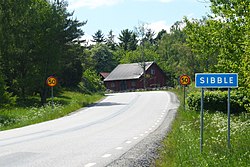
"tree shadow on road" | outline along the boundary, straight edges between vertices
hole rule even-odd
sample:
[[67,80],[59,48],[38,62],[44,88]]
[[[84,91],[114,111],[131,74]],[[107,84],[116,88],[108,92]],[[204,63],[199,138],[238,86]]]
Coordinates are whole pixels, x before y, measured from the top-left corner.
[[109,106],[122,105],[127,105],[125,103],[121,103],[111,102],[100,102],[98,103],[94,103],[93,106]]

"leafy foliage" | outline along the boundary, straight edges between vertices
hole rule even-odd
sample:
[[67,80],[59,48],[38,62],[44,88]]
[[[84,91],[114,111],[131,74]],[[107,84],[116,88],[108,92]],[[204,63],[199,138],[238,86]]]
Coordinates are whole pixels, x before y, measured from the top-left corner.
[[63,61],[69,59],[63,59],[64,54],[67,53],[68,47],[70,45],[74,45],[74,40],[83,34],[82,30],[79,28],[85,24],[85,23],[72,18],[72,13],[67,12],[67,3],[64,1],[52,2],[41,0],[30,1],[32,0],[23,1],[5,0],[0,3],[0,8],[1,28],[0,35],[2,40],[0,44],[1,56],[0,61],[2,68],[2,72],[5,76],[7,85],[10,91],[23,99],[37,92],[40,93],[42,103],[46,103],[47,93],[47,87],[45,83],[46,78],[50,75],[55,75],[60,76],[60,72],[62,65],[70,63]]
[[117,64],[117,63],[114,57],[113,53],[106,45],[98,44],[91,49],[91,57],[93,61],[94,59],[94,65],[93,63],[94,69],[98,72],[96,73],[105,72],[110,72],[114,69]]
[[120,41],[119,46],[126,51],[131,50],[136,50],[137,44],[138,40],[137,42],[137,37],[135,33],[134,32],[127,29],[123,30],[122,29],[121,33],[118,38]]
[[115,50],[116,50],[117,45],[115,41],[115,35],[114,35],[112,30],[110,30],[108,34],[108,36],[106,40],[106,45],[110,48],[108,49]]
[[[250,112],[250,71],[250,41],[249,37],[250,29],[249,1],[233,0],[211,0],[211,10],[213,14],[198,20],[197,19],[189,20],[185,17],[183,21],[178,21],[174,23],[169,32],[162,30],[157,34],[152,30],[148,28],[146,24],[142,24],[135,28],[135,30],[123,29],[117,37],[119,41],[116,41],[115,35],[111,29],[106,38],[102,31],[98,30],[93,36],[93,40],[95,43],[91,45],[83,44],[86,40],[82,38],[84,32],[80,28],[88,22],[81,22],[73,18],[73,13],[67,12],[67,1],[57,1],[31,0],[23,1],[11,0],[5,0],[0,2],[0,60],[1,70],[6,86],[3,90],[17,96],[20,99],[25,99],[39,92],[42,104],[46,102],[48,88],[45,83],[46,78],[50,75],[56,75],[60,82],[59,86],[64,87],[76,87],[80,82],[84,89],[90,88],[89,92],[96,91],[100,83],[86,76],[98,76],[98,72],[110,72],[120,63],[130,63],[148,61],[155,61],[168,76],[168,86],[174,86],[178,85],[178,77],[183,74],[189,74],[193,80],[196,72],[230,72],[239,73],[239,104]],[[83,71],[87,73],[84,80],[82,81]],[[87,87],[92,81],[94,85]]]
[[[204,96],[203,103],[204,101],[204,110],[214,111],[227,112],[227,106],[228,92],[226,91],[205,91]],[[244,106],[247,102],[245,98],[242,94],[238,94],[236,91],[232,91],[230,94],[230,104],[231,112],[234,113],[238,113],[246,111],[246,110],[244,107]],[[201,93],[199,92],[195,92],[188,94],[187,101],[188,106],[190,110],[196,111],[200,111],[201,97]]]
[[[227,142],[226,138],[227,134],[227,115],[221,112],[204,112],[204,139],[203,152],[200,154],[200,115],[198,112],[190,110],[184,110],[182,105],[178,108],[178,113],[171,129],[172,129],[163,142],[163,147],[160,151],[160,158],[156,162],[155,166],[158,167],[167,166],[176,167],[183,166],[187,167],[200,166],[208,166],[215,167],[219,166],[226,167],[230,166],[235,167],[239,166],[244,167],[249,167],[250,145],[250,140],[248,136],[250,135],[250,124],[249,113],[242,113],[235,115],[231,115],[231,149],[227,149]],[[174,90],[181,102],[183,105],[183,92],[179,90]]]
[[105,42],[104,34],[103,34],[101,30],[99,30],[92,36],[93,38],[92,42],[94,42],[98,44]]
[[9,107],[15,104],[16,100],[16,96],[13,96],[11,92],[10,94],[7,90],[7,86],[6,86],[2,76],[0,72],[0,106],[3,107]]
[[211,0],[211,8],[213,15],[203,19],[204,20],[196,20],[190,21],[186,20],[187,27],[185,28],[188,38],[188,44],[192,49],[192,51],[198,54],[199,59],[203,60],[207,65],[204,70],[210,72],[239,73],[239,89],[240,93],[247,99],[247,103],[244,105],[246,110],[250,111],[249,105],[250,101],[250,92],[249,81],[248,83],[250,77],[249,72],[250,63],[249,58],[249,43],[250,7],[249,9],[250,3],[249,1],[234,0],[223,1],[225,0]]
[[76,44],[67,46],[68,48],[65,55],[64,53],[63,59],[64,65],[63,63],[62,68],[60,71],[61,85],[64,87],[77,87],[77,85],[81,82],[83,70],[82,58],[83,48],[81,45]]
[[80,87],[85,93],[89,93],[100,92],[104,91],[104,87],[101,81],[101,79],[99,75],[97,75],[95,71],[88,69],[83,73],[83,81],[84,82],[80,83]]

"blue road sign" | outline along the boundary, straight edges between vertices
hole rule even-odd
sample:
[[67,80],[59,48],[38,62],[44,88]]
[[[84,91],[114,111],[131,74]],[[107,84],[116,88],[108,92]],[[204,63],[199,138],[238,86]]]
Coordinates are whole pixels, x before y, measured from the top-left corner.
[[238,74],[236,73],[196,73],[195,76],[195,87],[198,88],[237,88],[238,86]]

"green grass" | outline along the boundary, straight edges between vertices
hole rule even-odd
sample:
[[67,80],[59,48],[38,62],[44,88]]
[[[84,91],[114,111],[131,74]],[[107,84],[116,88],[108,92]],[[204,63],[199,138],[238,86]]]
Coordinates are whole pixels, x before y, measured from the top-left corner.
[[[205,112],[204,119],[204,142],[202,155],[200,152],[200,116],[199,111],[184,111],[182,104],[178,111],[177,117],[173,124],[172,130],[171,131],[163,142],[163,147],[160,151],[160,158],[156,162],[156,167],[203,167],[207,166],[212,167],[249,167],[250,151],[250,123],[249,114],[241,114],[237,116],[231,115],[231,149],[227,149],[227,115],[217,112]],[[183,90],[176,90],[175,92],[178,96],[183,105]]]
[[15,107],[6,109],[0,109],[0,130],[4,130],[16,128],[25,126],[46,121],[62,117],[81,108],[93,103],[103,98],[103,95],[99,94],[88,95],[77,92],[68,91],[64,91],[64,92],[60,94],[60,96],[55,97],[54,100],[54,108],[52,109],[51,103],[51,99],[48,99],[48,104],[45,106],[39,106],[39,103],[37,98],[33,98],[26,102],[26,106],[22,104],[16,105],[19,107]]

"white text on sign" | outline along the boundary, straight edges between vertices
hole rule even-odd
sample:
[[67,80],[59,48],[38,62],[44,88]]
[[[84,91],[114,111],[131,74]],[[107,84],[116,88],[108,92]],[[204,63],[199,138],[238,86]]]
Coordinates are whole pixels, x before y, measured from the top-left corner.
[[218,78],[212,77],[201,77],[200,79],[200,83],[203,84],[207,83],[205,84],[207,84],[211,83],[212,84],[218,83],[219,84],[226,83],[224,84],[230,83],[228,84],[233,84],[233,77],[228,77],[230,78],[224,77],[216,77]]

